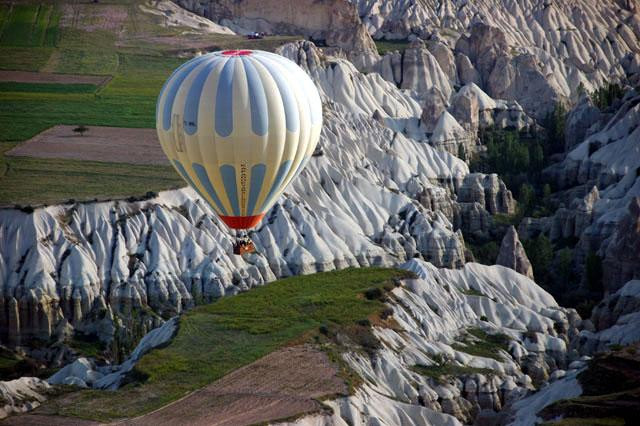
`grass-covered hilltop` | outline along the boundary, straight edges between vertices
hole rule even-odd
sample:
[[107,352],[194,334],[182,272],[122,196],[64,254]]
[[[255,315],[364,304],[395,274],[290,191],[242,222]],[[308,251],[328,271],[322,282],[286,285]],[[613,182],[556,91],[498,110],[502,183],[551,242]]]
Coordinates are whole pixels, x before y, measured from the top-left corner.
[[[377,268],[354,268],[338,271],[283,279],[235,296],[225,297],[211,304],[197,307],[181,316],[176,335],[166,347],[154,350],[142,357],[130,374],[129,383],[117,391],[97,390],[79,390],[66,393],[47,402],[36,414],[70,416],[104,421],[135,417],[159,408],[213,382],[236,370],[286,346],[310,344],[325,352],[338,368],[337,376],[352,390],[363,380],[343,363],[340,353],[347,350],[374,351],[381,345],[370,329],[372,324],[391,328],[394,324],[384,303],[392,289],[399,285],[401,279],[413,276],[409,271]],[[306,369],[314,369],[314,365],[305,365]]]
[[[52,1],[0,1],[0,165],[0,206],[52,203],[69,200],[86,200],[128,196],[141,196],[150,191],[156,191],[183,186],[183,182],[169,165],[155,166],[39,158],[15,157],[3,155],[18,143],[33,137],[49,127],[62,124],[88,127],[87,137],[100,132],[92,126],[112,126],[126,128],[155,128],[155,102],[163,83],[174,69],[198,51],[231,48],[272,49],[297,37],[273,36],[263,40],[248,40],[243,36],[220,34],[179,26],[165,26],[167,17],[154,13],[148,1],[106,1],[98,2]],[[42,73],[55,73],[59,83],[42,83]],[[69,131],[70,138],[78,135]]]

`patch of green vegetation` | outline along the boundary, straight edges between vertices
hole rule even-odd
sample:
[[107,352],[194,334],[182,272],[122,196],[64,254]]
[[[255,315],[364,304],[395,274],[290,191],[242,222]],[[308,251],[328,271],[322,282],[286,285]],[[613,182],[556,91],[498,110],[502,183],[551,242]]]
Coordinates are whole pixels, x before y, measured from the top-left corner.
[[4,347],[0,347],[0,380],[11,380],[19,378],[23,376],[37,376],[42,371],[37,363],[31,359]]
[[184,61],[177,58],[167,58],[133,55],[120,55],[120,71],[106,88],[97,94],[77,93],[14,93],[0,92],[0,126],[3,130],[0,140],[9,141],[18,141],[30,138],[48,127],[58,124],[70,124],[100,125],[122,127],[142,127],[153,128],[155,124],[155,109],[156,97],[169,74]]
[[401,40],[375,40],[375,44],[379,55],[383,55],[390,52],[398,51],[402,52],[409,46],[409,41],[405,39]]
[[209,305],[199,306],[181,316],[178,333],[167,347],[154,350],[143,357],[136,367],[136,377],[145,379],[140,383],[132,383],[116,392],[90,390],[80,391],[61,400],[46,403],[46,408],[62,415],[93,419],[101,421],[136,416],[160,407],[216,380],[228,373],[291,343],[301,343],[319,335],[321,325],[347,335],[349,328],[358,326],[365,319],[381,314],[385,306],[381,300],[364,298],[364,293],[374,287],[381,289],[392,284],[392,280],[412,276],[408,271],[378,268],[353,268],[344,270],[283,279],[238,295],[225,297]]
[[7,46],[30,46],[31,33],[35,18],[36,13],[39,6],[27,4],[14,4],[4,18],[6,21],[3,26],[3,31],[0,40],[0,44]]
[[590,96],[593,102],[599,109],[604,110],[611,106],[616,100],[622,99],[624,95],[624,91],[622,87],[618,84],[609,82],[608,84],[595,90]]
[[3,379],[7,378],[10,375],[16,370],[18,365],[22,362],[22,359],[12,354],[4,352],[0,354],[0,377]]
[[495,359],[502,362],[504,356],[502,351],[508,352],[509,337],[500,333],[490,334],[479,328],[471,328],[466,330],[468,336],[464,336],[459,343],[452,344],[451,347],[459,351],[467,353],[471,355]]
[[56,16],[59,16],[56,5],[52,4],[43,3],[41,4],[13,4],[9,9],[3,8],[3,12],[0,16],[2,24],[2,31],[0,35],[0,45],[4,46],[25,47],[34,47],[48,45],[47,32],[56,33],[59,20]]
[[[6,206],[32,204],[51,204],[71,199],[82,200],[122,198],[133,195],[140,196],[150,191],[157,191],[184,186],[184,183],[171,166],[145,165],[135,165],[116,163],[30,158],[26,157],[4,157],[0,155],[0,205]],[[0,143],[0,147],[9,145]]]
[[3,58],[0,62],[0,69],[5,70],[34,71],[38,71],[42,69],[48,61],[54,49],[49,47],[10,47],[0,46],[0,58]]
[[494,265],[496,261],[499,252],[499,248],[498,244],[494,241],[490,241],[483,243],[476,244],[472,243],[472,238],[465,239],[465,244],[468,250],[470,250],[473,255],[475,262],[481,263],[487,265]]
[[450,362],[445,361],[445,362],[428,366],[422,365],[416,365],[412,366],[412,370],[422,375],[432,378],[440,383],[445,378],[465,376],[475,374],[490,375],[496,373],[492,370],[487,368],[479,368],[467,366],[456,365]]
[[521,218],[518,215],[512,214],[511,215],[507,214],[495,213],[497,214],[492,215],[492,217],[495,223],[499,225],[503,225],[507,226],[511,225],[516,226],[518,225]]
[[114,51],[110,49],[65,49],[57,49],[46,68],[57,73],[78,74],[101,75],[112,75],[118,71],[118,54]]
[[0,92],[21,92],[44,93],[93,93],[97,90],[97,86],[93,84],[70,84],[48,83],[31,83],[9,82],[0,82]]
[[96,336],[85,336],[78,334],[71,339],[68,344],[70,348],[71,348],[81,355],[86,357],[99,358],[103,355],[102,354],[106,348],[105,347]]
[[474,288],[471,288],[467,289],[459,289],[460,292],[466,295],[475,296],[488,297],[488,296]]
[[46,31],[42,45],[49,47],[56,47],[59,35],[59,24],[61,16],[61,11],[57,8],[53,8],[49,17],[48,27]]

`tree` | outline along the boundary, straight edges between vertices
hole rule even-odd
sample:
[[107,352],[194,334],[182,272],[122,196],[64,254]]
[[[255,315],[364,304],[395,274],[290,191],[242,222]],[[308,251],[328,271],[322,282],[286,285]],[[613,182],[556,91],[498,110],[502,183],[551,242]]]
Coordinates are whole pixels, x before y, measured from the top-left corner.
[[82,136],[83,136],[85,132],[89,130],[89,128],[83,125],[79,125],[79,126],[73,129],[73,132],[81,134],[79,135]]
[[556,260],[555,258],[557,276],[565,285],[568,284],[571,277],[572,272],[572,268],[573,252],[570,248],[563,248],[556,253]]
[[464,147],[464,146],[462,143],[458,145],[458,155],[457,155],[461,160],[466,161],[466,153]]
[[553,259],[553,247],[549,239],[542,234],[541,234],[536,238],[523,241],[523,245],[526,253],[532,265],[536,277],[536,281],[546,284],[550,282],[549,270]]
[[530,184],[524,183],[519,187],[519,196],[518,201],[520,205],[522,215],[523,214],[528,214],[532,209],[534,205],[535,197],[535,192],[533,187]]
[[529,149],[530,165],[534,171],[543,169],[544,163],[544,152],[541,144],[537,141],[533,142],[535,143],[529,145]]
[[602,259],[595,252],[591,251],[587,256],[585,263],[585,269],[586,283],[589,290],[594,292],[601,293],[603,290],[603,282],[602,275],[603,277]]
[[616,99],[621,99],[624,94],[623,88],[619,84],[615,83],[609,83],[605,86],[601,87],[597,89],[591,94],[591,98],[593,102],[598,108],[602,110],[607,108],[611,106]]
[[553,111],[548,112],[543,121],[543,126],[546,131],[546,140],[543,148],[547,157],[551,154],[563,151],[565,143],[564,132],[567,112],[563,102],[556,102]]

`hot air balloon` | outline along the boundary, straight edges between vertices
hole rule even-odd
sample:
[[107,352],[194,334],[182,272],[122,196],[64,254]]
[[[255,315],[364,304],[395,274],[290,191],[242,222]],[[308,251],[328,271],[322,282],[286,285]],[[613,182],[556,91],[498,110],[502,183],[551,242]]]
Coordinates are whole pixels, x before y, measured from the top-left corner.
[[227,50],[202,55],[185,63],[175,70],[166,82],[158,98],[156,113],[156,126],[159,140],[168,159],[185,181],[204,199],[227,226],[238,231],[234,252],[238,254],[253,250],[253,245],[246,236],[246,230],[256,226],[288,185],[302,170],[313,153],[318,141],[322,125],[322,105],[317,89],[307,74],[295,63],[279,55],[257,50]]

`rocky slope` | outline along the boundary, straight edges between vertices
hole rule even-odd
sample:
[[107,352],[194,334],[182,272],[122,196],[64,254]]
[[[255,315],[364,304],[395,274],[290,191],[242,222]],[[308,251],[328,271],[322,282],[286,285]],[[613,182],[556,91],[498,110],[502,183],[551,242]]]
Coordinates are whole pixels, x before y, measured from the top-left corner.
[[[557,195],[560,205],[551,217],[525,220],[519,227],[520,234],[530,236],[542,232],[549,236],[553,241],[575,239],[577,261],[584,260],[589,253],[595,253],[603,259],[604,292],[614,292],[631,279],[640,277],[638,250],[640,242],[640,228],[637,223],[640,213],[640,148],[637,142],[640,137],[639,129],[640,119],[640,97],[634,90],[630,90],[625,97],[606,111],[597,111],[597,118],[590,126],[585,139],[573,147],[562,161],[547,168],[544,172],[549,180],[555,183],[560,190]],[[582,115],[579,111],[592,110],[592,106],[585,100],[577,105],[569,114],[569,123],[577,123],[571,118]],[[592,113],[585,113],[589,118]]]
[[[472,175],[484,188],[480,194],[467,191],[458,204],[455,194],[469,185],[467,165],[456,157],[394,131],[392,126],[421,112],[416,101],[376,75],[363,75],[344,59],[324,56],[310,42],[285,46],[282,53],[300,62],[315,80],[323,97],[325,123],[318,150],[304,171],[252,235],[259,254],[241,258],[231,255],[231,237],[226,228],[191,190],[167,192],[154,199],[135,202],[120,201],[56,206],[37,209],[32,214],[10,209],[0,210],[0,245],[3,255],[0,261],[2,296],[0,300],[0,339],[11,347],[21,346],[31,338],[59,341],[79,333],[99,336],[104,343],[118,342],[109,357],[122,357],[144,333],[191,306],[285,276],[355,266],[398,264],[417,255],[439,266],[458,267],[465,263],[464,241],[458,228],[472,216],[481,216],[479,231],[489,226],[488,214],[513,211],[512,196],[496,176]],[[36,354],[53,365],[60,365],[73,356],[61,345],[54,350]],[[374,111],[385,111],[386,119],[374,119]]]
[[[526,277],[501,266],[486,266],[469,262],[462,270],[439,269],[424,261],[413,259],[403,267],[416,273],[416,279],[405,280],[393,291],[388,303],[394,326],[375,326],[373,331],[381,346],[373,352],[349,351],[344,355],[345,362],[365,381],[353,396],[326,402],[335,412],[330,418],[313,416],[301,419],[296,424],[355,424],[374,422],[385,425],[404,424],[452,424],[468,423],[479,417],[494,422],[502,418],[495,412],[502,412],[515,402],[550,378],[554,380],[582,366],[578,353],[570,350],[570,342],[579,334],[576,328],[580,320],[575,311],[560,308],[551,296]],[[100,389],[117,389],[123,378],[146,352],[170,339],[178,323],[175,319],[146,335],[129,359],[120,366],[98,367],[90,360],[82,358],[60,370],[47,381],[52,384],[69,384]]]
[[[85,358],[67,366],[52,382],[115,388],[142,353],[171,335],[172,317],[193,306],[285,276],[355,266],[408,264],[421,277],[396,290],[391,304],[399,329],[375,329],[383,347],[374,357],[353,353],[346,361],[368,381],[353,397],[330,401],[334,417],[303,417],[298,424],[353,424],[365,421],[387,424],[455,424],[473,422],[530,424],[540,409],[561,397],[573,397],[582,392],[576,378],[585,361],[579,357],[637,337],[630,331],[637,329],[636,279],[640,277],[640,196],[638,134],[640,96],[634,91],[605,111],[581,94],[614,79],[637,81],[640,70],[640,23],[635,1],[515,2],[374,0],[285,2],[178,0],[178,4],[212,21],[179,11],[177,25],[206,26],[212,32],[303,34],[329,47],[320,49],[308,41],[284,45],[279,52],[297,62],[310,74],[322,94],[325,123],[319,147],[306,168],[252,235],[260,254],[238,257],[231,255],[231,235],[191,189],[167,192],[153,199],[53,206],[28,213],[11,209],[0,210],[0,342],[53,366],[66,365],[78,356],[64,343],[79,335],[96,336],[107,345],[104,356],[122,365],[104,368]],[[532,269],[518,239],[547,234],[553,241],[578,240],[572,266],[578,269],[591,251],[603,258],[608,298],[581,327],[574,312],[560,308],[552,298],[528,279],[508,269],[468,264],[462,234],[487,238],[493,226],[493,214],[514,214],[516,203],[499,176],[471,173],[462,158],[482,150],[477,132],[484,127],[534,129],[556,102],[576,103],[567,118],[565,155],[544,174],[556,184],[561,207],[550,217],[525,220],[505,237],[498,262],[530,276]],[[6,411],[27,409],[46,382],[1,383],[8,391]],[[497,333],[509,343],[495,358],[468,354],[464,349]],[[406,40],[399,50],[378,57],[371,37]],[[434,368],[455,370],[445,381],[428,376]],[[547,381],[543,391],[515,402]],[[34,348],[33,339],[49,342],[47,347]],[[130,356],[138,340],[153,329]],[[163,3],[164,11],[178,7]]]
[[[402,75],[439,75],[448,77],[448,82],[438,87],[447,97],[451,86],[476,83],[492,97],[517,101],[529,112],[541,117],[556,100],[576,99],[580,85],[591,91],[609,81],[612,76],[623,77],[631,72],[638,64],[640,21],[635,1],[607,1],[597,2],[586,0],[572,2],[529,0],[521,2],[500,1],[498,5],[494,2],[448,0],[443,2],[398,0],[352,0],[358,9],[362,21],[374,39],[411,39],[417,37],[428,40],[427,48],[420,52],[430,66],[402,67]],[[417,54],[409,49],[403,55],[412,58]]]
[[[412,260],[404,266],[417,273],[418,279],[408,281],[393,291],[394,298],[389,302],[398,325],[395,329],[375,327],[374,331],[383,347],[373,355],[350,353],[345,359],[365,380],[365,384],[354,396],[327,402],[335,410],[332,418],[310,417],[296,421],[296,425],[353,424],[457,425],[483,421],[487,424],[496,424],[507,419],[499,414],[551,376],[554,380],[582,365],[582,361],[570,365],[579,355],[568,350],[570,340],[578,334],[575,328],[579,320],[575,312],[558,307],[553,298],[529,279],[507,268],[470,263],[460,270],[439,269],[422,261]],[[497,333],[504,342],[495,346],[493,355],[480,355],[470,348]],[[442,374],[447,368],[455,373]]]
[[264,32],[268,34],[279,34],[302,35],[323,43],[327,46],[341,49],[349,53],[350,57],[376,57],[376,51],[374,43],[360,20],[355,7],[346,0],[317,1],[311,0],[239,0],[214,1],[210,0],[173,0],[180,6],[227,27],[240,34],[247,34],[251,32]]

